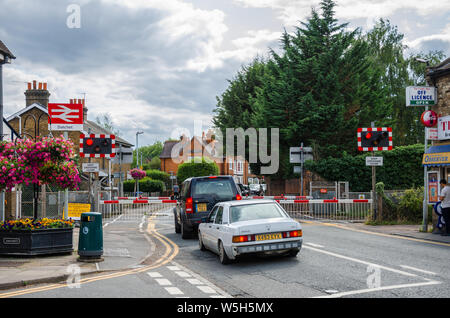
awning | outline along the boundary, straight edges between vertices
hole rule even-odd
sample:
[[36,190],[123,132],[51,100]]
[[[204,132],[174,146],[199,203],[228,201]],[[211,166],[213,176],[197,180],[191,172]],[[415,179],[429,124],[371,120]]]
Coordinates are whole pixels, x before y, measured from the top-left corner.
[[423,159],[422,164],[429,167],[434,166],[450,166],[450,145],[439,145],[435,146],[431,146],[426,152],[423,156]]

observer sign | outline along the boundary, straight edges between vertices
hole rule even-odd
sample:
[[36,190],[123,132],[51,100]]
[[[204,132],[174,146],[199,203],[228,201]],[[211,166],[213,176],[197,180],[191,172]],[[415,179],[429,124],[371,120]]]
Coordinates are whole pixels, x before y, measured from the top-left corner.
[[421,106],[436,105],[437,101],[437,91],[435,87],[427,86],[410,86],[406,88],[406,106]]

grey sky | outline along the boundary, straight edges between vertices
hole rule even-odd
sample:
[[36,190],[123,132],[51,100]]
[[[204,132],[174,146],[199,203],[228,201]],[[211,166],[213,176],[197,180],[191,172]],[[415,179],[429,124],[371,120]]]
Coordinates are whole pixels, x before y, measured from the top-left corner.
[[[318,7],[319,1],[293,0],[69,0],[0,0],[0,37],[17,57],[13,64],[4,67],[4,93],[5,115],[10,115],[24,106],[24,92],[27,82],[34,80],[48,83],[52,102],[67,102],[72,98],[83,98],[85,92],[89,111],[89,119],[94,120],[98,114],[109,113],[124,139],[134,142],[137,129],[143,129],[145,134],[140,136],[140,144],[144,145],[176,135],[176,128],[194,129],[194,119],[200,119],[208,126],[218,97],[226,89],[227,83],[243,65],[248,64],[257,54],[266,56],[269,47],[276,49],[283,28],[289,30],[310,15],[311,7]],[[413,52],[440,49],[450,56],[450,2],[407,0],[379,0],[375,1],[337,0],[336,13],[341,22],[349,22],[352,28],[361,27],[365,30],[371,27],[377,18],[387,18],[405,34],[405,42]],[[71,4],[78,4],[81,9],[81,29],[69,29],[66,24],[68,16],[67,7]]]

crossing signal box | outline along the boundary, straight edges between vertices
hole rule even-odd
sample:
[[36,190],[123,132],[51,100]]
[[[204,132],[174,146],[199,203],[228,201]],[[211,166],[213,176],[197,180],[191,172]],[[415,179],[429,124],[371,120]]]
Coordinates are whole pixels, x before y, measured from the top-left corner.
[[115,157],[115,135],[102,135],[92,134],[88,135],[82,134],[80,136],[80,156],[83,157],[106,158],[111,158]]
[[388,127],[384,127],[380,128],[358,128],[357,134],[358,142],[358,151],[378,151],[391,150],[393,149],[392,136],[392,128]]

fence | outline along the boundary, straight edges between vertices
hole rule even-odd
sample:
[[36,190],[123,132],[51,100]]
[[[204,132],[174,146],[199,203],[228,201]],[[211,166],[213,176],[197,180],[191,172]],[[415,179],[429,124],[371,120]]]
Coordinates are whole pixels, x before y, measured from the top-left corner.
[[176,200],[159,200],[153,198],[149,200],[140,198],[141,199],[111,200],[104,200],[100,201],[100,213],[102,213],[104,223],[105,222],[117,221],[119,220],[123,222],[140,220],[144,217],[148,217],[152,216],[157,217],[168,217],[173,218],[173,214],[172,211],[176,204]]
[[[304,220],[325,220],[336,221],[359,222],[365,221],[371,214],[371,208],[372,200],[365,199],[317,200],[311,200],[306,197],[292,196],[282,196],[259,197],[255,196],[246,199],[272,199],[277,201],[288,213],[291,217]],[[145,216],[173,217],[172,209],[175,207],[177,201],[168,198],[158,197],[137,198],[133,197],[123,198],[119,197],[112,200],[108,200],[100,201],[100,211],[103,215],[104,220],[108,221],[112,220],[131,221],[139,220]]]
[[277,200],[290,216],[294,218],[306,220],[325,220],[336,221],[363,222],[371,215],[371,208],[372,200],[346,199],[342,199],[340,200]]

